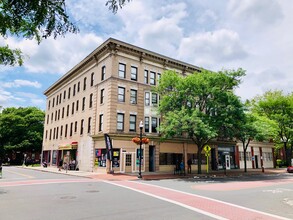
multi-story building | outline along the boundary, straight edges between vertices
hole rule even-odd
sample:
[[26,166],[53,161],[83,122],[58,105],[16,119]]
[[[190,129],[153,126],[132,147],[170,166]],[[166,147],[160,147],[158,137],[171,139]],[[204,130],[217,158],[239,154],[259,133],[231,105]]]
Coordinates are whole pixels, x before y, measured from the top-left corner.
[[[140,131],[139,122],[143,122],[143,135],[150,139],[149,144],[143,144],[141,155],[141,161],[142,171],[173,171],[176,161],[185,161],[189,158],[193,159],[193,169],[196,169],[196,145],[190,141],[183,138],[176,138],[164,142],[160,142],[158,127],[160,123],[160,115],[156,112],[159,101],[158,95],[152,91],[152,87],[156,85],[164,70],[171,69],[183,75],[195,72],[200,72],[200,68],[123,42],[110,38],[101,45],[78,64],[47,89],[44,93],[47,97],[46,115],[44,133],[42,159],[52,166],[58,166],[59,161],[66,155],[71,159],[76,161],[80,170],[91,171],[109,171],[113,169],[116,172],[137,172],[139,168],[139,146],[132,142],[132,138],[138,136]],[[211,157],[214,170],[217,160],[222,158],[222,152],[228,152],[230,160],[230,168],[239,168],[239,157],[241,149],[234,143],[222,141],[211,143],[212,148]],[[109,134],[112,140],[113,150],[113,160],[110,165],[107,157],[104,134]],[[271,144],[267,149],[272,152]]]

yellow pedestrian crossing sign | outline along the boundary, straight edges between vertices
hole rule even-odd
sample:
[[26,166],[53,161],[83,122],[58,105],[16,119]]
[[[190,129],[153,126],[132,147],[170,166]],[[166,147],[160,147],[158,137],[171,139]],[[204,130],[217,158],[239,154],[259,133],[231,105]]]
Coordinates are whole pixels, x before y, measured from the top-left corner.
[[210,150],[211,152],[211,147],[209,145],[205,145],[204,148],[205,153],[208,154],[209,154]]
[[210,155],[211,147],[209,145],[205,145],[204,147],[205,155],[207,158],[207,174],[209,170],[209,164],[208,160]]

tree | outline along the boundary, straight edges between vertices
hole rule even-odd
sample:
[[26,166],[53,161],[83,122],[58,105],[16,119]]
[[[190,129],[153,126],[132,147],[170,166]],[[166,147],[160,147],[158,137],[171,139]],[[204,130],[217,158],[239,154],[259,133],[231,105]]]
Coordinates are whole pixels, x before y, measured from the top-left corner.
[[276,123],[277,127],[276,135],[274,140],[276,144],[282,143],[285,151],[286,157],[286,161],[287,165],[291,164],[292,153],[293,147],[293,117],[293,93],[284,96],[283,91],[277,90],[275,91],[270,91],[266,92],[263,96],[258,96],[252,100],[253,110],[255,112],[261,116],[264,116]]
[[163,73],[157,88],[154,90],[161,96],[159,111],[162,116],[160,131],[163,138],[182,137],[182,136],[192,140],[197,145],[198,173],[201,174],[201,164],[202,158],[201,154],[204,147],[207,144],[213,139],[217,137],[224,138],[233,136],[234,129],[236,122],[241,116],[243,112],[243,106],[239,98],[233,93],[233,89],[240,84],[240,78],[246,73],[241,68],[236,71],[221,71],[216,73],[204,70],[199,73],[194,73],[185,77],[179,75],[174,71],[167,71]]
[[[51,36],[55,38],[58,36],[63,36],[68,32],[76,33],[80,30],[69,20],[69,17],[66,12],[65,0],[0,0],[0,36],[6,38],[10,36],[15,36],[27,39],[36,39],[39,44],[43,38],[45,39]],[[8,44],[0,47],[0,64],[13,66],[14,65],[22,65],[23,61],[23,55],[20,49],[11,49]]]
[[120,9],[127,3],[125,2],[130,2],[131,0],[107,0],[106,5],[107,6],[109,7],[109,11],[110,9],[113,13],[117,13],[117,12],[120,7]]
[[243,115],[242,114],[242,119],[237,121],[238,125],[236,126],[235,127],[235,138],[241,142],[242,144],[243,149],[244,165],[244,172],[247,172],[247,160],[246,153],[249,146],[250,142],[254,140],[259,141],[269,140],[274,137],[275,133],[276,124],[274,122],[263,116],[260,116],[249,111],[245,111]]
[[17,108],[12,107],[10,108],[5,108],[0,115],[0,148],[2,153],[14,150],[23,152],[35,150],[36,151],[41,151],[42,147],[43,131],[44,118],[45,116],[44,112],[35,107]]

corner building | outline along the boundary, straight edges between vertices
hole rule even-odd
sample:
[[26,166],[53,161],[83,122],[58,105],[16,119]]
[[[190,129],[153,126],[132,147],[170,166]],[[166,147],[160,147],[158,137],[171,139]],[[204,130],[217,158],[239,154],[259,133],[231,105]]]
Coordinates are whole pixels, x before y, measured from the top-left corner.
[[[149,137],[150,143],[142,145],[142,172],[148,172],[165,171],[172,172],[177,161],[183,160],[187,165],[187,159],[192,158],[192,169],[194,173],[197,169],[196,153],[197,149],[196,145],[189,140],[182,138],[175,138],[164,142],[160,142],[158,127],[160,123],[160,115],[158,115],[157,109],[160,99],[156,93],[152,92],[152,87],[156,85],[163,71],[170,69],[183,75],[200,72],[200,68],[120,41],[110,38],[101,45],[52,85],[44,93],[47,98],[42,155],[42,161],[46,161],[51,166],[58,166],[60,159],[64,160],[67,154],[70,160],[75,160],[79,169],[84,171],[101,172],[108,172],[112,169],[116,172],[139,172],[139,145],[132,142],[132,137],[139,137],[140,130],[139,125],[140,121],[144,123],[143,132],[143,137]],[[218,149],[229,152],[229,163],[231,168],[239,168],[239,157],[241,149],[234,143],[218,140],[211,144],[212,149],[210,159],[212,169],[216,169],[216,161],[222,161],[222,153],[218,154]],[[113,152],[113,160],[110,164],[107,158],[104,136],[105,132],[112,138]],[[271,144],[266,152],[272,152]],[[206,160],[204,160],[202,169],[205,169]]]

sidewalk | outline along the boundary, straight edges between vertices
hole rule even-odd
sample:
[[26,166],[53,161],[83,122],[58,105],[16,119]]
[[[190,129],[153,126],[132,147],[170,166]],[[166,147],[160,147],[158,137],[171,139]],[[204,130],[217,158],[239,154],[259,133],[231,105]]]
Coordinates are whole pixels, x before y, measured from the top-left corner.
[[[142,172],[142,180],[149,180],[172,179],[193,178],[226,177],[233,177],[251,175],[278,174],[282,173],[286,173],[286,168],[272,168],[270,169],[265,169],[263,173],[261,169],[249,169],[245,173],[243,169],[229,170],[223,171],[225,170],[214,171],[210,171],[207,174],[206,171],[202,171],[202,174],[195,173],[182,175],[174,175],[173,173],[159,172]],[[21,166],[21,168],[31,169],[40,171],[76,176],[95,179],[104,180],[138,180],[138,173],[129,173],[125,174],[121,173],[108,174],[95,172],[90,172],[70,170],[66,171],[64,170],[58,171],[58,168],[54,167],[50,167],[50,166],[46,168],[42,167],[31,167]]]

